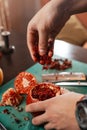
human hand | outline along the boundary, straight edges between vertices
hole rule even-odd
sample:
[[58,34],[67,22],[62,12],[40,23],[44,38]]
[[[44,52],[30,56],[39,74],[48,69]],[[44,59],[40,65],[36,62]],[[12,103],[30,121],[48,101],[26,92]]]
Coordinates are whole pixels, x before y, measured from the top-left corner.
[[[31,56],[34,61],[37,61],[36,56],[36,51],[34,46],[37,45],[38,51],[38,58],[41,55],[42,56],[46,54],[48,50],[49,43],[50,41],[51,46],[53,46],[54,40],[56,36],[64,25],[67,20],[68,20],[70,15],[69,14],[67,10],[67,7],[69,7],[69,2],[67,6],[67,2],[65,5],[65,2],[66,0],[52,0],[46,4],[32,19],[29,23],[28,25],[27,32],[27,41],[28,47],[30,51]],[[51,55],[52,57],[52,54]]]
[[42,101],[28,105],[26,107],[26,112],[33,112],[44,111],[44,113],[40,115],[35,117],[32,119],[32,123],[35,125],[45,124],[44,126],[45,130],[49,130],[53,129],[58,130],[80,130],[77,123],[75,116],[75,112],[76,102],[84,95],[72,92],[69,92],[62,95],[58,96],[57,96],[53,98],[43,101]]

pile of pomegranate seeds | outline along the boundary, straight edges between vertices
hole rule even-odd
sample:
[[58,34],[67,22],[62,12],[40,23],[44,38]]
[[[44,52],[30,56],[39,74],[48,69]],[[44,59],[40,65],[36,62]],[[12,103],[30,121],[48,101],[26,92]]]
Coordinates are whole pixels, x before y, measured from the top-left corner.
[[64,59],[54,59],[54,61],[53,59],[49,65],[46,65],[48,64],[43,65],[43,69],[47,70],[50,69],[63,70],[67,69],[72,67],[72,62],[67,59],[62,60]]
[[49,69],[64,70],[72,67],[72,62],[70,60],[66,59],[52,59],[53,53],[53,43],[52,45],[50,41],[48,44],[48,48],[47,52],[44,56],[40,56],[38,50],[38,48],[37,43],[34,47],[34,52],[35,50],[34,58],[35,56],[35,62],[39,62],[42,66],[43,64],[43,69],[48,70]]

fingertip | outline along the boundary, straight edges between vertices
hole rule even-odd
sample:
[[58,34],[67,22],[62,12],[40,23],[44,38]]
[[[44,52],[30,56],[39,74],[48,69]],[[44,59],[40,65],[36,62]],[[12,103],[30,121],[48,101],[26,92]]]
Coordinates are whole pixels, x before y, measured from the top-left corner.
[[32,120],[32,124],[35,125],[39,124],[38,123],[36,119],[37,118],[33,118]]
[[47,53],[48,43],[48,32],[46,30],[42,29],[40,30],[39,31],[39,54],[42,56],[46,54]]
[[47,50],[48,49],[44,49],[40,48],[39,50],[39,54],[42,56],[46,54]]

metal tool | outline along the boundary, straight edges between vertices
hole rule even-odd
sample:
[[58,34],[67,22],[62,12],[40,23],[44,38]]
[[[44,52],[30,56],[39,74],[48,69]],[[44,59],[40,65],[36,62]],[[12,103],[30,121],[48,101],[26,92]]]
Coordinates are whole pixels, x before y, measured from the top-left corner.
[[87,82],[57,82],[59,83],[55,83],[55,85],[62,86],[81,86],[79,87],[83,86],[86,86],[87,88]]
[[3,47],[1,51],[3,52],[1,53],[8,54],[14,53],[12,52],[15,50],[15,46],[12,45],[11,47],[9,44],[9,37],[11,33],[8,31],[3,31],[1,34],[5,43],[5,46]]
[[59,73],[52,73],[46,74],[42,74],[42,81],[45,82],[53,82],[66,81],[83,81],[87,80],[87,76],[83,73],[79,72],[61,72]]
[[0,122],[0,130],[7,130],[4,125]]

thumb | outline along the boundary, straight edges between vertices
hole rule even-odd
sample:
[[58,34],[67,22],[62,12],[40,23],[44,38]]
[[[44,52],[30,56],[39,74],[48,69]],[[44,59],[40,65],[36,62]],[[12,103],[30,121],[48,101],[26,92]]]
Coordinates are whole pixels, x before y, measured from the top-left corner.
[[48,34],[45,30],[41,30],[40,32],[39,30],[39,54],[42,56],[46,54],[48,45]]

